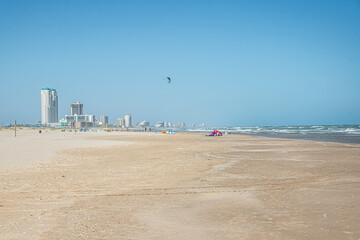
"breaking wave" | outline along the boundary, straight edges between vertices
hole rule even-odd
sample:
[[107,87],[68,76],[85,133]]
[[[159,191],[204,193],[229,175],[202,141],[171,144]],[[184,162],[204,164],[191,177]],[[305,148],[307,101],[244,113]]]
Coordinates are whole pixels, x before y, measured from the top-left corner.
[[270,134],[306,134],[310,133],[314,134],[329,133],[339,133],[353,135],[360,135],[360,125],[308,125],[310,126],[304,125],[298,126],[266,126],[244,127],[211,127],[195,129],[188,129],[188,131],[201,132],[206,132],[214,130],[212,129],[217,129],[226,133],[236,133],[255,134],[259,134],[263,133]]

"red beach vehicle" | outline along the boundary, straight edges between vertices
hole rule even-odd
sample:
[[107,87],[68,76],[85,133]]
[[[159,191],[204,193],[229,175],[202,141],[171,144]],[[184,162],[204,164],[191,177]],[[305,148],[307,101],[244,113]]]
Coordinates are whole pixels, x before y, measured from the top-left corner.
[[219,130],[215,130],[210,134],[206,136],[222,136],[223,135],[222,132],[218,131]]

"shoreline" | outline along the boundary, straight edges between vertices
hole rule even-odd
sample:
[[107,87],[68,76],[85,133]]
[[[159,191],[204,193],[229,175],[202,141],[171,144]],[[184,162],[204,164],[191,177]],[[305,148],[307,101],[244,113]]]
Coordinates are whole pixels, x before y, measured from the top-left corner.
[[[258,137],[262,138],[281,139],[297,140],[306,141],[316,142],[333,143],[354,144],[359,145],[360,143],[360,135],[350,136],[342,135],[338,135],[324,136],[324,134],[313,134],[312,137],[308,136],[301,136],[300,134],[296,134],[292,135],[291,134],[283,135],[277,134],[273,135],[269,135],[259,134],[260,135],[254,134],[234,133],[233,132],[234,136],[236,134],[240,135]],[[349,138],[354,138],[349,140],[348,141]]]

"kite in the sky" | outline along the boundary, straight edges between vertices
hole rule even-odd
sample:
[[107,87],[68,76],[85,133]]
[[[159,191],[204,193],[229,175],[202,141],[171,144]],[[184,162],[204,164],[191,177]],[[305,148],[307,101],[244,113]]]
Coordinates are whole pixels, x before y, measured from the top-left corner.
[[167,77],[168,83],[171,83],[171,78],[169,77]]

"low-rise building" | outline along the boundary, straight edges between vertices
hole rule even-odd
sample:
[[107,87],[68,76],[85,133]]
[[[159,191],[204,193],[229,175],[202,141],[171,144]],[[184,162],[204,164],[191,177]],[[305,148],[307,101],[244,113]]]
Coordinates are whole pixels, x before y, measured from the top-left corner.
[[118,118],[116,124],[117,128],[118,127],[124,128],[125,126],[125,119],[123,118]]
[[164,127],[164,122],[157,122],[155,125],[155,127],[159,128]]
[[74,126],[80,128],[87,127],[91,127],[95,126],[95,115],[86,115],[88,114],[82,115],[78,115],[74,114],[76,115],[65,115],[64,123],[68,126]]
[[108,116],[106,116],[102,115],[101,117],[100,115],[100,122],[103,124],[101,125],[106,127],[108,124]]
[[150,123],[149,122],[144,120],[145,121],[143,121],[138,125],[141,127],[146,127],[150,126]]
[[178,127],[185,127],[185,123],[181,122],[179,124],[178,122]]

